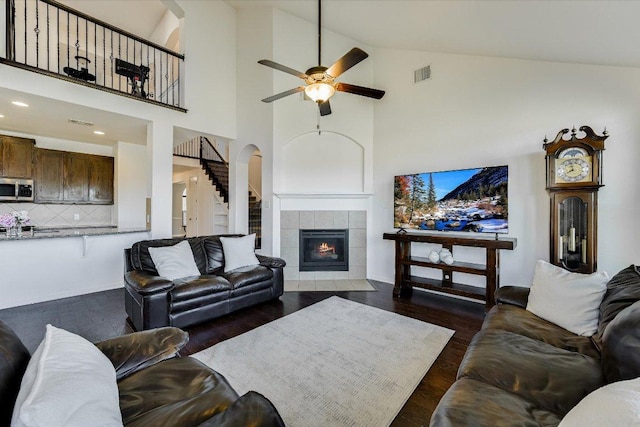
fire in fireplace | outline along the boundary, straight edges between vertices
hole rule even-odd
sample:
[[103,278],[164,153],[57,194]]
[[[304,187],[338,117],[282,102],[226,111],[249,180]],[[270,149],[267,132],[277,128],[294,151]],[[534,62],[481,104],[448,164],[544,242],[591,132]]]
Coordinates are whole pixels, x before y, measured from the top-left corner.
[[348,229],[332,230],[304,230],[300,229],[300,234],[299,257],[299,271],[348,271]]

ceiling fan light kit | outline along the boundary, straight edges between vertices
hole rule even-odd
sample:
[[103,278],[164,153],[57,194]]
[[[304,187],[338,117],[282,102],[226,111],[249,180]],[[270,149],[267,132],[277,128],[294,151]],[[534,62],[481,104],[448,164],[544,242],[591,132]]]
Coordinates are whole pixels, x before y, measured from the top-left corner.
[[[380,99],[384,96],[385,92],[381,90],[343,83],[335,82],[335,79],[343,73],[368,57],[367,52],[355,47],[328,68],[321,65],[310,68],[304,73],[267,59],[259,60],[258,63],[280,71],[288,73],[304,80],[307,85],[297,87],[261,100],[266,103],[303,91],[311,99],[318,104],[321,116],[332,114],[329,99],[338,91],[359,95],[376,99]],[[321,63],[321,0],[318,1],[318,63]]]
[[318,103],[322,103],[328,101],[330,97],[334,95],[336,90],[333,85],[326,83],[313,83],[305,87],[305,94],[315,102]]

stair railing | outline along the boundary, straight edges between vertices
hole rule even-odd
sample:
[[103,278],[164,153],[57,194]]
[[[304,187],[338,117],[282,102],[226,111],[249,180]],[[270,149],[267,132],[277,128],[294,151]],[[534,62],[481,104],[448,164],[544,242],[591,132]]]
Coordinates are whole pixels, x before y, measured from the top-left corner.
[[5,0],[5,22],[6,42],[4,57],[0,57],[0,63],[139,100],[186,112],[181,103],[181,89],[184,78],[181,74],[185,56],[57,2],[53,0]]

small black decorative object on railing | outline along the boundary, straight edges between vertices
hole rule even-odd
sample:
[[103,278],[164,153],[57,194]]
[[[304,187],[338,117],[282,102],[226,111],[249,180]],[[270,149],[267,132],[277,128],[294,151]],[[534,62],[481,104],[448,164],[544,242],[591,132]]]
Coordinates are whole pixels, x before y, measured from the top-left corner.
[[52,0],[6,0],[6,53],[0,62],[32,71],[107,91],[134,97],[149,102],[184,111],[181,101],[180,80],[184,56]]

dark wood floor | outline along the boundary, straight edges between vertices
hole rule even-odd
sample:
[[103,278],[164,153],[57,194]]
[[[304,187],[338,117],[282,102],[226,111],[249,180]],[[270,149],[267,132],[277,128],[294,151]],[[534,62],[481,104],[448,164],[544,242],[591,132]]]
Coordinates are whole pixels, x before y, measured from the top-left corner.
[[[393,426],[427,426],[432,413],[440,398],[454,381],[457,369],[472,337],[479,329],[484,317],[484,305],[417,291],[409,298],[392,298],[392,284],[371,281],[377,292],[298,292],[285,293],[279,300],[264,303],[188,329],[190,340],[183,353],[188,355],[245,332],[334,295],[455,330],[455,334],[395,419]],[[122,289],[97,293],[8,309],[0,310],[0,319],[14,329],[32,353],[44,336],[44,327],[48,323],[80,335],[94,342],[132,332],[126,320]]]

